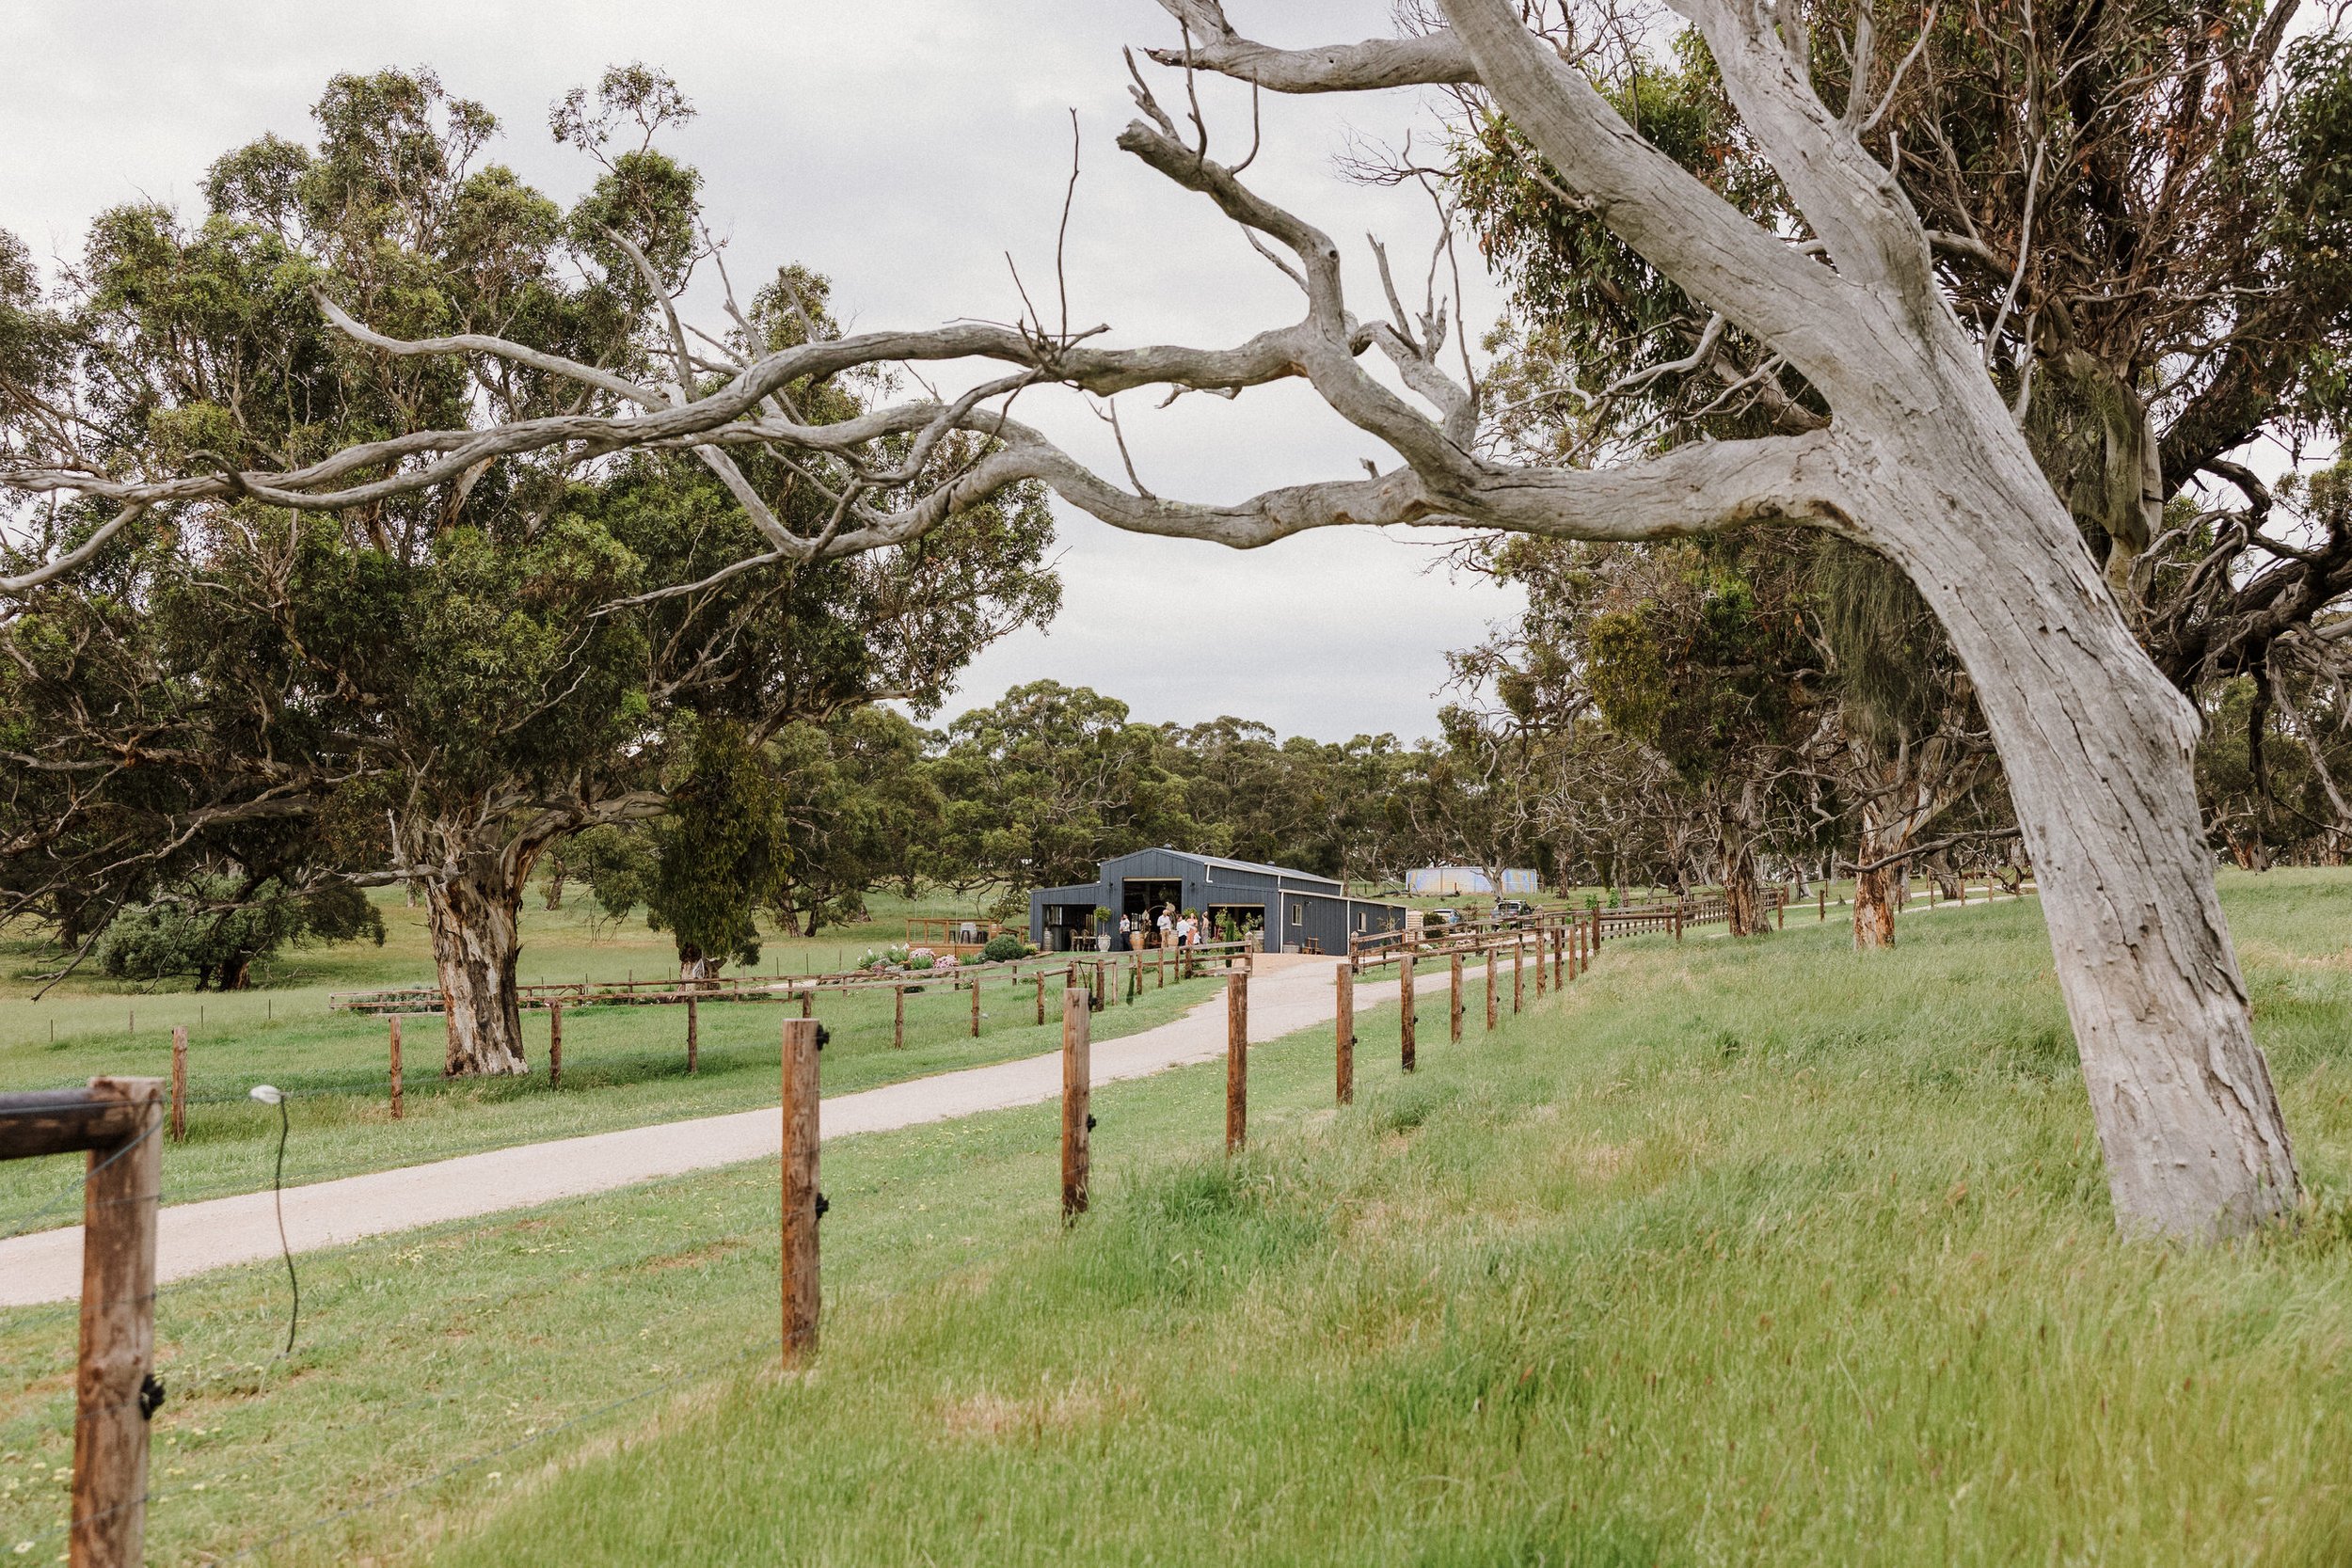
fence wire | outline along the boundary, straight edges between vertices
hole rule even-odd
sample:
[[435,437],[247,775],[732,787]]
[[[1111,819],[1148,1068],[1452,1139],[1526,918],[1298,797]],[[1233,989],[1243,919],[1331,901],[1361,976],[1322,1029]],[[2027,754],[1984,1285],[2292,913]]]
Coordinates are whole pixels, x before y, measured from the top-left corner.
[[[502,1442],[313,1515],[239,1548],[226,1558],[202,1551],[205,1560],[238,1562],[581,1429],[586,1425],[669,1392],[705,1383],[781,1349],[781,1338],[768,1337],[726,1356],[699,1358],[695,1365],[561,1418],[511,1441]],[[943,1281],[993,1264],[1044,1241],[1043,1216],[1056,1212],[1042,1187],[1037,1201],[1041,1227],[987,1248],[961,1251],[940,1266],[910,1277],[887,1269],[887,1255],[853,1247],[836,1254],[823,1308],[833,1323],[858,1302],[885,1303],[933,1290]],[[472,1409],[485,1400],[515,1404],[545,1397],[545,1374],[493,1374],[400,1403],[367,1407],[371,1422],[394,1414],[440,1409]],[[407,1342],[437,1319],[430,1310],[389,1325],[366,1323],[300,1347],[294,1371],[376,1344]],[[532,1301],[581,1288],[576,1273],[519,1282],[491,1297],[466,1302],[469,1313],[510,1318]],[[223,1363],[218,1370],[187,1365],[169,1367],[175,1397],[184,1400],[233,1394],[246,1385],[243,1363]],[[324,1304],[314,1304],[313,1320],[321,1328],[336,1323],[348,1301],[355,1248],[337,1248],[341,1267]],[[671,1234],[622,1259],[599,1258],[599,1274],[633,1271],[677,1253],[680,1237]],[[0,1337],[13,1338],[38,1326],[80,1314],[79,1303],[32,1318],[0,1315]],[[270,1444],[274,1459],[313,1452],[341,1435],[330,1427],[292,1447]],[[260,1298],[241,1298],[195,1313],[219,1322],[253,1312]],[[717,1239],[750,1240],[764,1249],[778,1240],[772,1227],[722,1228]],[[570,1359],[604,1360],[608,1351],[629,1340],[618,1334],[566,1352]],[[416,1232],[389,1232],[357,1244],[358,1249],[407,1249],[417,1244]],[[696,1171],[625,1190],[629,1196],[706,1180],[713,1172]],[[879,1181],[837,1189],[835,1212],[891,1184]],[[199,1487],[158,1491],[151,1482],[143,1502],[154,1510],[187,1497]],[[886,1277],[858,1278],[845,1289],[838,1283],[845,1261],[854,1276],[878,1259],[884,1261]],[[72,1531],[72,1519],[15,1548],[28,1554]],[[34,1218],[51,1212],[80,1191],[78,1181],[66,1196],[34,1212]],[[158,1317],[167,1323],[173,1314],[158,1294]],[[905,1201],[885,1207],[902,1217],[912,1212]],[[314,1090],[296,1099],[326,1099],[333,1091]],[[173,1300],[194,1286],[185,1282],[172,1291]],[[1002,1218],[1003,1206],[991,1203],[992,1217]],[[217,1103],[245,1096],[222,1096],[201,1102]],[[175,1189],[173,1197],[183,1201],[194,1194]],[[193,1329],[184,1325],[176,1334],[183,1338]],[[270,1363],[258,1360],[251,1370],[260,1370]],[[515,1147],[509,1140],[489,1147]]]

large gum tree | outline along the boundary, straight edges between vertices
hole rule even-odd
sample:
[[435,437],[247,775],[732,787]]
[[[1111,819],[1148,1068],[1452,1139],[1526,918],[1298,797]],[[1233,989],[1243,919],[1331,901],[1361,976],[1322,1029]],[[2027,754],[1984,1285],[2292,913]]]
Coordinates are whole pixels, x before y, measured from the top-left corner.
[[[56,450],[16,457],[3,477],[24,493],[74,493],[128,518],[164,501],[241,493],[291,510],[342,511],[438,488],[526,455],[636,447],[812,454],[834,466],[838,517],[815,534],[779,530],[759,560],[801,560],[924,531],[976,498],[1033,478],[1115,527],[1248,547],[1315,527],[1440,523],[1598,540],[1658,540],[1757,524],[1818,527],[1871,548],[1899,566],[1944,625],[1997,742],[2033,862],[2121,1224],[2127,1232],[2205,1238],[2241,1233],[2292,1209],[2300,1196],[2294,1158],[2215,892],[2189,768],[2198,718],[2138,644],[1939,278],[1926,228],[1864,135],[1897,62],[1852,40],[1869,71],[1836,103],[1815,88],[1810,34],[1796,10],[1754,0],[1678,0],[1676,8],[1706,42],[1743,130],[1785,186],[1795,224],[1765,229],[1650,144],[1509,0],[1442,0],[1443,26],[1417,36],[1293,51],[1245,39],[1210,0],[1162,0],[1184,32],[1160,61],[1289,93],[1450,84],[1482,92],[1621,242],[1798,375],[1828,412],[1809,431],[1692,444],[1597,467],[1500,459],[1482,447],[1477,392],[1441,366],[1442,313],[1353,314],[1331,237],[1257,194],[1139,87],[1120,147],[1244,228],[1294,277],[1306,300],[1302,318],[1224,347],[1111,347],[1033,322],[856,335],[727,357],[720,385],[644,398],[595,367],[489,333],[429,346],[530,365],[607,396],[600,404],[464,430],[414,429],[269,469],[118,475]],[[1151,496],[1091,472],[1006,409],[1006,398],[1043,379],[1106,395],[1143,387],[1229,391],[1295,377],[1397,459],[1368,477],[1297,483],[1223,506]],[[879,404],[851,420],[813,424],[779,394],[803,379],[881,362],[974,358],[1009,367],[961,398]],[[909,489],[897,442],[929,450],[960,429],[989,443],[938,483]]]
[[[426,905],[453,1076],[527,1071],[518,1004],[522,892],[541,856],[574,834],[696,809],[698,736],[724,732],[755,748],[777,730],[890,697],[928,705],[979,646],[1056,602],[1041,558],[1052,530],[1037,486],[1001,487],[906,538],[841,537],[841,499],[818,462],[750,451],[739,463],[655,448],[551,464],[477,462],[446,485],[384,487],[371,499],[321,512],[236,484],[159,495],[134,529],[61,511],[49,519],[94,550],[71,575],[21,588],[0,624],[0,920],[27,912],[85,951],[116,911],[217,864],[236,865],[255,886],[402,881]],[[215,163],[195,221],[146,202],[103,214],[56,307],[0,272],[0,355],[25,367],[0,376],[14,442],[51,447],[112,476],[250,473],[386,431],[476,429],[609,397],[658,407],[715,379],[672,329],[671,298],[703,253],[691,172],[652,149],[653,133],[687,109],[663,77],[630,67],[558,106],[556,131],[598,155],[590,193],[567,214],[485,157],[496,122],[424,72],[338,78],[319,103],[314,147],[264,136]],[[788,268],[733,312],[722,341],[752,353],[834,334],[822,279]],[[810,376],[776,391],[818,425],[857,416],[866,389]],[[469,351],[475,328],[513,332],[594,375],[588,388],[532,361]],[[893,448],[910,484],[958,466],[974,436]],[[353,312],[439,341],[434,353],[392,352],[357,330]],[[829,529],[842,547],[783,560],[770,539]]]

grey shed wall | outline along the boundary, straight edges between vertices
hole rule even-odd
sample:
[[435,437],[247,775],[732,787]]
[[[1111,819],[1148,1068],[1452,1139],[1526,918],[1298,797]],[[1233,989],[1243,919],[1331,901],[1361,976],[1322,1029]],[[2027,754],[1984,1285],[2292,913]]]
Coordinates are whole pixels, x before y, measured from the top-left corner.
[[1105,860],[1097,882],[1035,891],[1030,897],[1030,941],[1047,945],[1049,907],[1061,906],[1069,927],[1086,924],[1072,917],[1079,908],[1109,907],[1113,911],[1111,929],[1127,908],[1129,883],[1142,881],[1177,884],[1176,907],[1206,910],[1216,906],[1254,907],[1262,911],[1269,951],[1295,948],[1311,941],[1327,953],[1343,953],[1351,931],[1397,928],[1404,923],[1404,907],[1345,897],[1338,881],[1311,874],[1156,847]]

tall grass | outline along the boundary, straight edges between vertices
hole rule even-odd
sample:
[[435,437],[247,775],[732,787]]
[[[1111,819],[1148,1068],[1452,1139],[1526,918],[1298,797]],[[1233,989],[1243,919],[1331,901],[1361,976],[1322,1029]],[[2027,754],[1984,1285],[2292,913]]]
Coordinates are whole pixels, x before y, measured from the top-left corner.
[[1352,1114],[1300,1117],[1239,1164],[1199,1153],[1135,1170],[1085,1226],[967,1290],[930,1292],[835,1328],[818,1374],[782,1382],[749,1379],[629,1449],[558,1475],[438,1558],[453,1562],[793,1560],[1700,1563],[2329,1562],[2351,1560],[2352,1233],[2342,1210],[2344,1029],[2352,1017],[2341,877],[2280,876],[2230,890],[2316,1201],[2300,1229],[2203,1254],[2116,1242],[2037,910],[2012,905],[1910,922],[1894,955],[1855,956],[1836,933],[1619,949],[1563,1001],[1473,1049],[1439,1051],[1413,1082],[1379,1081]]
[[[833,1145],[825,1153],[826,1339],[810,1371],[727,1370],[724,1359],[775,1334],[774,1173],[755,1166],[376,1243],[312,1260],[318,1321],[291,1363],[270,1360],[283,1282],[257,1267],[167,1293],[159,1317],[176,1402],[158,1419],[170,1487],[154,1518],[155,1561],[202,1560],[396,1485],[430,1482],[272,1548],[271,1560],[600,1564],[742,1562],[2328,1563],[2352,1560],[2352,1231],[2344,1206],[2352,881],[2336,873],[2232,879],[2225,895],[2314,1200],[2297,1227],[2201,1253],[2117,1242],[2037,910],[2030,903],[1907,917],[1895,953],[1854,956],[1835,921],[1752,941],[1624,942],[1565,993],[1455,1049],[1423,1022],[1418,1075],[1397,1075],[1393,1006],[1364,1015],[1359,1104],[1334,1111],[1327,1029],[1254,1049],[1249,1152],[1221,1159],[1222,1068],[1208,1065],[1099,1091],[1096,1212],[1066,1232],[1056,1221],[1052,1106]],[[66,1326],[47,1328],[0,1316],[0,1352],[28,1391],[0,1407],[0,1479],[61,1454]],[[548,1427],[685,1373],[696,1381],[548,1440]],[[0,1536],[56,1512],[28,1488],[0,1492]]]

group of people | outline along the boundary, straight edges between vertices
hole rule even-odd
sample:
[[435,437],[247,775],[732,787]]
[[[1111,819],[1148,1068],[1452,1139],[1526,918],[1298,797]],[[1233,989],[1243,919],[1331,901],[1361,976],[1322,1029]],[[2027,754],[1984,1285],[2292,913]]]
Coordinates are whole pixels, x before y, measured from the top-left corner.
[[[1207,920],[1198,918],[1189,911],[1179,911],[1173,905],[1163,905],[1145,911],[1139,918],[1124,914],[1120,915],[1118,930],[1121,949],[1131,949],[1140,945],[1188,947],[1207,942],[1210,934]],[[1139,944],[1135,939],[1138,930],[1148,937],[1156,934],[1156,942],[1147,942]]]

